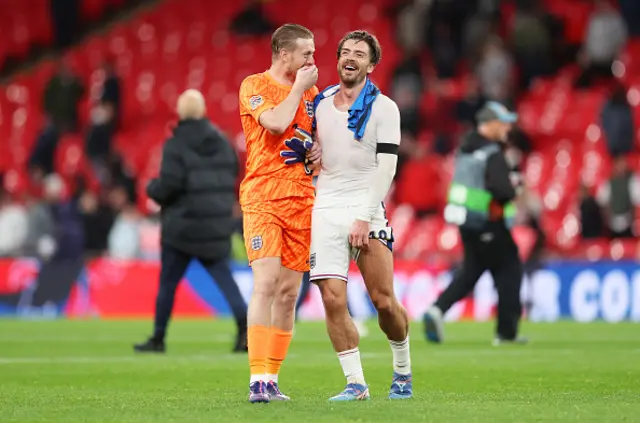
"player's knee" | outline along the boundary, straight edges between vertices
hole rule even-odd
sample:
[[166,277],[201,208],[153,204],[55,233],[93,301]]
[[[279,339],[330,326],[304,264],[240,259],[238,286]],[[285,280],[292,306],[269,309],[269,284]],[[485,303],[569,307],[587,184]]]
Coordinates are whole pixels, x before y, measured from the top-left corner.
[[272,298],[276,295],[277,280],[277,276],[270,276],[267,275],[263,276],[254,278],[254,287],[252,293],[253,296],[258,296]]
[[297,299],[298,293],[298,288],[299,287],[285,284],[281,284],[279,288],[277,289],[274,301],[278,303],[283,306],[288,306],[295,307]]
[[374,307],[379,314],[388,314],[392,313],[394,309],[395,301],[394,297],[390,293],[380,292],[372,292],[371,295],[371,299]]
[[326,313],[331,314],[339,313],[347,309],[347,304],[346,293],[327,284],[321,283],[319,286],[320,288],[322,299]]

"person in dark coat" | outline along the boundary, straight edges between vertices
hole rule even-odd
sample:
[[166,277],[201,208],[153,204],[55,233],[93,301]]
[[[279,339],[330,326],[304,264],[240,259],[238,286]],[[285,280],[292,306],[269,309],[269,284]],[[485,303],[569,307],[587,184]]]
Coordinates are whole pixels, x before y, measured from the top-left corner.
[[238,164],[235,152],[219,130],[205,116],[205,102],[201,93],[195,90],[188,90],[179,97],[177,109],[180,121],[172,136],[164,145],[160,176],[149,183],[146,194],[161,207],[161,265],[160,284],[156,302],[154,333],[146,342],[133,346],[137,352],[164,352],[167,327],[173,307],[176,289],[192,259],[198,259],[217,284],[230,306],[238,327],[238,333],[234,350],[238,352],[246,351],[246,318],[247,306],[226,262],[230,254],[233,226],[233,207],[236,201],[235,183],[238,173]]

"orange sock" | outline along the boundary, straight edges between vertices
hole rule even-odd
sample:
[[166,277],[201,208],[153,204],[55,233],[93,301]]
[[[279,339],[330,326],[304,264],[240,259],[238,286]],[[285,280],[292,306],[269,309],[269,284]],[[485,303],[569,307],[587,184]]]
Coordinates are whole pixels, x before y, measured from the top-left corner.
[[252,325],[248,327],[248,352],[251,377],[266,374],[266,369],[267,357],[269,341],[269,328],[262,325]]
[[282,362],[286,356],[292,339],[292,331],[286,331],[275,327],[271,327],[269,338],[269,343],[267,355],[266,372],[268,376],[267,379],[277,382],[277,378]]

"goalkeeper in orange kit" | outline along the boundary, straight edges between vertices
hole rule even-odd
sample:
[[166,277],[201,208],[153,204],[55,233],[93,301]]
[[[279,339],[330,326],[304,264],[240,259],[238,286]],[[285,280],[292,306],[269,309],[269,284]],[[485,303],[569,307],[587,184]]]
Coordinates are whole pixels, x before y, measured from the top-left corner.
[[242,208],[245,244],[253,274],[254,286],[248,309],[248,340],[250,371],[250,386],[249,401],[253,403],[290,399],[279,390],[278,374],[291,342],[295,313],[295,306],[303,272],[309,270],[311,215],[314,198],[311,170],[307,164],[320,158],[319,148],[312,143],[311,134],[313,115],[313,101],[319,90],[315,85],[318,75],[313,56],[315,51],[313,33],[300,25],[288,24],[277,29],[272,36],[272,65],[267,71],[249,76],[242,82],[239,95],[241,119],[247,146],[246,175],[240,187],[240,203]]

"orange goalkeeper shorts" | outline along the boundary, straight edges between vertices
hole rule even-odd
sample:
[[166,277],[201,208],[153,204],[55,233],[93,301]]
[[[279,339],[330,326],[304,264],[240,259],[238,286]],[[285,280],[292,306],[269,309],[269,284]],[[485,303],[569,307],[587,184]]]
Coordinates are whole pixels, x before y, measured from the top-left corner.
[[245,245],[250,265],[253,260],[268,257],[280,257],[282,266],[295,271],[304,272],[309,271],[309,261],[311,234],[311,208],[307,213],[300,213],[295,216],[289,216],[296,221],[286,221],[274,214],[266,212],[247,211],[243,212],[243,225]]

